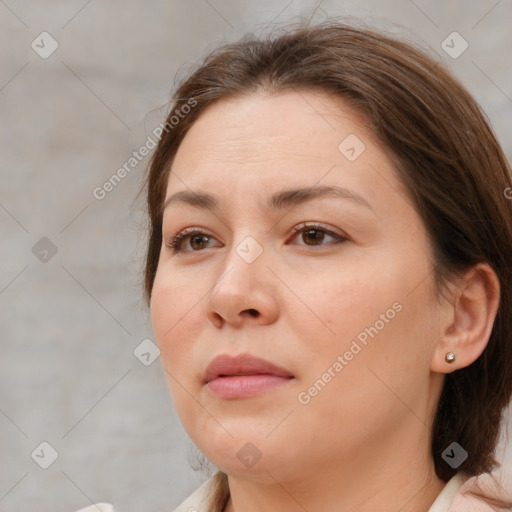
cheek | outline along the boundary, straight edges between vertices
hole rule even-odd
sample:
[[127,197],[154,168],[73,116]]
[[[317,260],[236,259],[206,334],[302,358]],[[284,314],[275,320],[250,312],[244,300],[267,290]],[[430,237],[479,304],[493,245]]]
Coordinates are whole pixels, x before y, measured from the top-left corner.
[[199,376],[197,368],[198,364],[204,354],[197,353],[198,347],[194,341],[200,337],[201,321],[198,315],[202,312],[202,303],[200,299],[207,291],[199,292],[198,287],[191,285],[191,279],[180,278],[177,272],[163,272],[159,269],[153,286],[151,304],[151,318],[156,341],[160,351],[160,362],[162,366],[175,409],[183,425],[204,425],[208,423],[208,418],[204,418],[204,410],[198,406],[196,400],[191,400],[190,393],[195,394]]
[[393,302],[390,298],[394,295],[382,282],[382,277],[376,269],[376,264],[371,264],[358,266],[357,272],[352,268],[339,269],[339,265],[327,265],[322,273],[308,279],[297,282],[297,295],[303,298],[310,311],[316,318],[313,323],[317,324],[325,335],[320,337],[311,337],[312,340],[324,342],[327,347],[333,347],[338,350],[343,347],[344,342],[349,341],[371,323],[378,319],[379,313],[391,306]]
[[410,252],[404,251],[401,255],[397,253],[381,253],[375,257],[359,258],[356,267],[347,263],[344,268],[327,265],[321,273],[295,282],[294,291],[307,305],[306,315],[296,315],[296,320],[290,322],[300,339],[304,340],[303,350],[309,363],[307,377],[314,380],[339,356],[348,352],[349,366],[364,367],[365,373],[354,374],[353,378],[363,381],[368,378],[368,367],[381,367],[391,380],[396,373],[396,362],[403,362],[403,368],[426,368],[429,364],[430,351],[433,327],[429,312],[432,307],[432,280],[424,278],[429,275],[428,263],[418,256],[411,267]]
[[[363,438],[383,429],[395,427],[411,413],[404,404],[415,404],[421,417],[427,414],[421,399],[425,394],[429,376],[431,326],[425,311],[431,289],[426,281],[411,294],[411,280],[400,271],[398,262],[393,266],[387,265],[385,273],[373,270],[355,277],[352,273],[339,273],[325,285],[309,295],[309,305],[335,334],[320,325],[322,335],[315,336],[309,320],[301,319],[301,325],[307,335],[303,339],[304,359],[307,363],[301,384],[302,398],[310,401],[308,405],[300,406],[305,418],[329,418],[339,431],[334,435],[352,439]],[[383,268],[374,264],[373,269]]]
[[199,335],[200,323],[197,319],[197,314],[201,307],[200,297],[205,294],[192,285],[189,279],[182,283],[177,275],[163,272],[159,270],[156,276],[152,292],[151,305],[151,319],[157,344],[161,352],[161,360],[163,368],[177,377],[185,374],[191,368],[189,364],[191,357],[190,351],[194,348],[190,341]]

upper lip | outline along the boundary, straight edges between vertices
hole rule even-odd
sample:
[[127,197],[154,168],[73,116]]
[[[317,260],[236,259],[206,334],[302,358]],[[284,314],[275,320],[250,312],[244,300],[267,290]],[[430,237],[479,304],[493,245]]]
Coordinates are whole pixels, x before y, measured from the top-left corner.
[[249,354],[242,354],[234,356],[226,354],[221,354],[212,360],[206,369],[204,376],[204,382],[206,383],[220,376],[251,375],[266,374],[270,374],[283,377],[293,377],[293,375],[287,370],[261,358],[256,357]]

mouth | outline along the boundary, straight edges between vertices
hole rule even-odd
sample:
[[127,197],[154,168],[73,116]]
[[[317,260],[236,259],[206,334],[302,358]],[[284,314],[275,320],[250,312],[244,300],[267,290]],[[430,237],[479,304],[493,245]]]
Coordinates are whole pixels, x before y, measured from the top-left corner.
[[242,398],[254,396],[288,382],[295,377],[289,371],[269,361],[246,354],[231,356],[226,354],[215,357],[208,366],[205,372],[203,382],[214,395],[227,399]]

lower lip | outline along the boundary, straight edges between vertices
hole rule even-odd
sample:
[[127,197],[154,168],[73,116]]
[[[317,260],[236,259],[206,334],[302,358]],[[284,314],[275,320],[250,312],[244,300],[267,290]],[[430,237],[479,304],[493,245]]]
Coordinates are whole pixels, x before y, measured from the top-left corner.
[[228,399],[244,398],[257,395],[265,391],[279,386],[289,381],[292,377],[284,377],[268,374],[257,374],[259,375],[235,376],[228,376],[218,377],[208,382],[207,385],[211,392],[218,397]]

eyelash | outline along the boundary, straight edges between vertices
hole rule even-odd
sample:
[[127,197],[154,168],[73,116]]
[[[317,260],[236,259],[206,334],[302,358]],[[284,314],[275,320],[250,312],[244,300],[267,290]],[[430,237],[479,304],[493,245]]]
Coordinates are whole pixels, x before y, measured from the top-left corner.
[[[205,235],[208,237],[213,238],[207,233],[197,228],[188,228],[173,236],[165,245],[174,253],[187,252],[201,252],[201,250],[195,250],[186,251],[178,248],[182,241],[191,236],[198,234]],[[336,240],[327,244],[320,244],[319,246],[331,245],[341,243],[349,239],[325,228],[319,224],[306,222],[300,224],[292,229],[293,234],[292,239],[299,233],[314,229],[325,233],[336,238]],[[318,247],[315,245],[304,245],[307,247]]]

